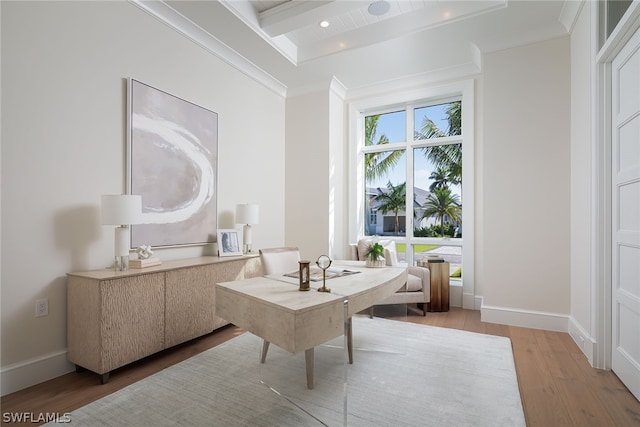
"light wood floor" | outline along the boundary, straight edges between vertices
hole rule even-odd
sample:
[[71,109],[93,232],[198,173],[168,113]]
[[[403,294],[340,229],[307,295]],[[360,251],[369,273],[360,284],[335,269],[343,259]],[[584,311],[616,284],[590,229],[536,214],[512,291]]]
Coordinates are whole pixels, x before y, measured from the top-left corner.
[[[376,316],[399,319],[416,323],[509,337],[512,343],[521,397],[528,426],[571,426],[582,427],[589,426],[608,427],[640,426],[640,404],[612,372],[593,369],[568,334],[485,323],[480,321],[480,312],[453,308],[447,313],[430,313],[425,317],[413,311],[404,317],[404,310],[396,306],[376,307]],[[244,331],[232,326],[228,326],[216,332],[157,354],[112,372],[109,383],[101,385],[97,375],[89,372],[71,373],[15,393],[0,398],[4,424],[5,414],[26,412],[36,415],[42,413],[67,413],[152,374],[239,335]]]

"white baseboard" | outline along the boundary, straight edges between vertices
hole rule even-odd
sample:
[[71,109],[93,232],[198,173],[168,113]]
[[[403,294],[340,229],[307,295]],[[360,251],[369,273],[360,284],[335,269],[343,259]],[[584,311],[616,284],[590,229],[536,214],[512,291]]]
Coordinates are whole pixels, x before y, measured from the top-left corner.
[[596,341],[591,337],[589,333],[584,330],[579,323],[578,324],[573,317],[569,317],[569,328],[568,332],[582,352],[585,354],[590,365],[594,367],[594,355],[596,351]]
[[592,367],[596,350],[596,341],[581,326],[572,316],[562,314],[532,311],[490,306],[482,306],[481,311],[481,320],[484,322],[494,323],[538,329],[548,330],[568,333],[586,357]]
[[474,310],[480,310],[482,306],[482,296],[478,296],[467,293],[462,294],[463,301],[462,299],[463,305],[461,306],[465,309]]
[[450,287],[449,291],[450,301],[450,306],[455,307],[460,307],[465,309],[474,310],[480,310],[482,303],[482,297],[467,293],[463,293],[463,287],[461,281],[455,279],[450,281]]
[[564,314],[524,310],[519,310],[508,308],[482,305],[481,310],[481,320],[485,322],[539,329],[561,332],[568,332],[569,316]]
[[74,365],[67,360],[67,351],[65,350],[3,367],[0,370],[0,380],[1,388],[0,395],[6,395],[65,374],[75,370]]
[[451,281],[449,291],[449,298],[450,306],[455,307],[463,307],[463,289],[461,284],[453,281]]

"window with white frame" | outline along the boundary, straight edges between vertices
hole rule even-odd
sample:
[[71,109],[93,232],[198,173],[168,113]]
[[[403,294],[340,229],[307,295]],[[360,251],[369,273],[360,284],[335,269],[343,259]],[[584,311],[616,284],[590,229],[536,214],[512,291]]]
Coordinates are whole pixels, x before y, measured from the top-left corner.
[[357,234],[367,236],[384,236],[395,240],[400,260],[414,263],[427,255],[438,254],[450,262],[452,277],[460,277],[462,270],[463,203],[462,197],[464,136],[462,130],[462,95],[424,99],[400,105],[396,103],[391,107],[380,106],[359,111],[360,129],[358,154],[362,176],[356,178],[363,183],[358,193],[363,211],[359,215],[363,220],[363,229]]

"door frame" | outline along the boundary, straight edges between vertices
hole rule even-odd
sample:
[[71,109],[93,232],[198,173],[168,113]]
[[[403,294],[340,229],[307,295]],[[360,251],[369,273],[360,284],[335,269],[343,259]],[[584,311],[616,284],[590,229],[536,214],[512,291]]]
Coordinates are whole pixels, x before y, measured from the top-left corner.
[[[595,100],[593,111],[595,128],[592,135],[592,197],[591,216],[592,220],[591,275],[591,287],[592,331],[595,335],[596,343],[593,358],[593,367],[611,370],[612,348],[612,312],[611,308],[612,298],[612,254],[611,241],[612,237],[611,200],[611,119],[612,103],[611,94],[612,76],[612,61],[640,26],[640,2],[633,1],[616,27],[597,54],[594,69]],[[598,42],[599,13],[597,9],[591,14],[592,42],[597,51]]]

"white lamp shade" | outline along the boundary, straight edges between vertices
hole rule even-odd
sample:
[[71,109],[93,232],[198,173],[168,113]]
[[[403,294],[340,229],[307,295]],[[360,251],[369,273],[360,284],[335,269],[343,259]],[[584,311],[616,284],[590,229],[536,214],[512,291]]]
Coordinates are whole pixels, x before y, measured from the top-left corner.
[[259,220],[259,206],[256,204],[237,204],[236,207],[236,224],[258,224]]
[[140,195],[103,195],[101,201],[101,221],[103,225],[127,225],[140,223],[142,215],[142,204]]

